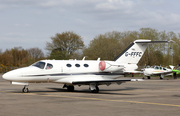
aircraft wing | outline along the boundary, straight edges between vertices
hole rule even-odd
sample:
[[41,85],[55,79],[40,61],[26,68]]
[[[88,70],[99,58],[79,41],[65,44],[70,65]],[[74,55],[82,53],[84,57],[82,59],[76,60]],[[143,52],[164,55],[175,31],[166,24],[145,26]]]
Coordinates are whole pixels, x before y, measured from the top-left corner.
[[67,84],[82,85],[87,85],[91,83],[100,84],[108,84],[115,83],[120,84],[124,82],[131,81],[143,81],[143,79],[124,79],[126,78],[120,79],[108,79],[96,78],[92,79],[91,77],[91,79],[81,78],[63,78],[65,79],[61,79],[54,81],[57,83]]
[[144,73],[141,71],[124,71],[124,73]]
[[87,85],[91,83],[102,84],[107,84],[111,83],[109,84],[114,83],[120,84],[128,81],[143,81],[143,79],[120,79],[118,80],[102,80],[88,81],[74,81],[71,83],[77,85],[81,84],[79,85],[83,84],[81,85]]
[[180,74],[180,70],[171,70],[177,74]]

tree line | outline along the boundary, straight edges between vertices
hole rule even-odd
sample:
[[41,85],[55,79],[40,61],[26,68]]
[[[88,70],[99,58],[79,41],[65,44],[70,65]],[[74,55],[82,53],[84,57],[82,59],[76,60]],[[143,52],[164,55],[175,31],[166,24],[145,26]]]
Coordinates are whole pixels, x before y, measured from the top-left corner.
[[[82,39],[82,37],[75,34],[77,38],[73,37],[75,33],[71,32],[56,33],[55,37],[51,37],[52,42],[47,42],[46,46],[46,50],[48,50],[50,54],[49,53],[50,58],[57,59],[82,59],[86,55],[86,59],[93,60],[97,60],[100,56],[101,60],[112,60],[117,56],[132,42],[138,39],[148,39],[154,41],[166,41],[173,40],[174,42],[175,43],[163,44],[165,43],[159,44],[150,44],[144,54],[142,58],[138,64],[139,67],[143,67],[146,65],[158,65],[165,66],[172,65],[176,66],[176,65],[180,64],[180,50],[179,52],[180,46],[180,33],[177,34],[173,32],[159,31],[155,29],[149,28],[142,28],[138,30],[140,31],[128,31],[120,32],[116,31],[108,32],[104,34],[100,34],[96,36],[93,40],[91,40],[88,46],[84,46]],[[72,40],[80,42],[79,46],[77,46],[77,42],[73,43]],[[73,49],[70,53],[69,50],[70,48],[68,47],[73,47]],[[63,53],[67,53],[66,55]]]
[[140,31],[128,31],[120,32],[116,31],[108,32],[104,34],[101,34],[95,37],[86,48],[83,49],[83,56],[87,56],[88,59],[96,59],[99,57],[103,60],[112,60],[122,52],[129,44],[135,40],[140,39],[148,39],[154,41],[169,41],[173,39],[174,43],[164,44],[165,43],[159,44],[150,44],[144,54],[142,58],[138,64],[139,67],[142,68],[146,65],[151,65],[149,66],[156,65],[167,66],[172,65],[177,66],[180,62],[180,33],[177,34],[173,32],[159,31],[155,29],[149,28],[142,28],[138,30]]
[[1,71],[3,67],[11,67],[8,70],[13,67],[20,67],[27,66],[39,60],[44,59],[55,59],[60,60],[77,59],[81,59],[85,56],[87,60],[95,60],[99,58],[102,60],[113,60],[117,56],[128,46],[135,40],[140,39],[148,39],[154,41],[163,41],[167,40],[168,41],[173,39],[174,43],[166,44],[150,44],[144,54],[142,58],[138,64],[139,67],[143,67],[146,65],[156,65],[167,66],[171,64],[175,66],[180,64],[180,33],[177,34],[173,32],[159,31],[155,29],[149,28],[142,28],[137,31],[127,31],[121,32],[115,31],[109,32],[95,36],[93,40],[90,41],[89,45],[85,46],[84,43],[83,38],[79,35],[73,32],[69,31],[60,33],[56,33],[55,36],[51,37],[49,42],[46,42],[46,47],[45,49],[49,52],[45,58],[43,51],[38,48],[23,49],[22,47],[16,47],[11,49],[4,52],[0,51],[0,65]]
[[38,60],[46,58],[44,56],[44,55],[43,51],[41,49],[37,48],[24,49],[21,47],[13,47],[15,48],[5,50],[3,53],[1,49],[0,52],[0,72],[6,72],[13,69],[20,67],[24,67],[29,65],[37,61]]

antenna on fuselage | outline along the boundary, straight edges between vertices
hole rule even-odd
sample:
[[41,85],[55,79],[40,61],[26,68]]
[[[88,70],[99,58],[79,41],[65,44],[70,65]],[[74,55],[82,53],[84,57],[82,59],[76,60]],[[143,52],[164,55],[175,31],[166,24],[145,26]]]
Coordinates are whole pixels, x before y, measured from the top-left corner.
[[82,60],[84,61],[85,59],[85,55]]
[[100,58],[98,58],[97,61],[100,61]]

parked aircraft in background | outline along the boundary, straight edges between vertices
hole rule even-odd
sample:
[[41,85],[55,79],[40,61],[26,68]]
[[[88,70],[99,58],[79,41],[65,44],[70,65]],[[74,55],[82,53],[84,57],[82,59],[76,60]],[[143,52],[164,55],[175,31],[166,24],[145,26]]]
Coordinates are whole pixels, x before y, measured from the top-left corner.
[[123,75],[127,72],[131,72],[131,73],[135,72],[134,70],[138,68],[137,64],[143,55],[149,43],[167,43],[171,41],[161,41],[141,40],[137,40],[133,42],[123,51],[123,52],[112,61],[100,61],[99,57],[98,60],[63,60],[42,60],[35,63],[30,66],[23,68],[18,69],[8,72],[3,75],[3,79],[10,81],[12,85],[13,84],[24,85],[24,87],[21,91],[25,93],[29,91],[28,88],[29,83],[37,83],[48,82],[64,84],[64,87],[68,89],[68,91],[74,91],[74,85],[89,85],[89,89],[93,92],[99,92],[99,85],[107,85],[107,86],[113,83],[121,84],[128,81],[140,81],[143,79],[117,79],[122,75]]
[[[146,68],[142,69],[144,76],[148,76],[147,77],[148,79],[152,78],[149,76],[153,75],[157,75],[161,77],[159,78],[162,79],[165,77],[163,76],[172,75],[173,71],[171,70],[175,67],[171,66],[171,69],[159,66],[150,66],[152,67],[148,66]],[[142,78],[144,79],[145,77]]]
[[177,74],[180,74],[180,67],[179,66],[178,68],[171,70]]

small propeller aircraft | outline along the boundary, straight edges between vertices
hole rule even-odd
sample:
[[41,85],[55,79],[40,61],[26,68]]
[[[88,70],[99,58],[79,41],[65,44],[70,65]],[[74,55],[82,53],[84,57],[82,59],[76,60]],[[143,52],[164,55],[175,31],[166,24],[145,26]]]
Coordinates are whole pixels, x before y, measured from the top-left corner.
[[[149,76],[153,75],[157,75],[161,77],[159,78],[162,79],[165,77],[163,76],[172,75],[173,71],[171,70],[175,67],[171,66],[170,65],[171,69],[159,66],[150,66],[152,67],[148,66],[146,68],[142,69],[144,76],[148,76],[147,77],[147,79],[148,79],[152,78]],[[144,79],[145,77],[142,78]]]
[[84,85],[89,85],[89,89],[93,92],[99,92],[99,85],[106,85],[108,86],[113,83],[121,84],[128,81],[142,81],[142,79],[118,79],[120,76],[130,72],[134,73],[136,68],[138,68],[137,64],[143,55],[148,45],[148,44],[155,43],[168,43],[172,41],[161,41],[141,40],[137,40],[133,42],[123,51],[123,52],[112,61],[100,61],[99,57],[98,60],[84,60],[86,59],[80,60],[42,60],[35,63],[30,66],[14,70],[8,72],[3,75],[2,78],[11,82],[11,84],[24,85],[22,92],[26,93],[29,92],[28,87],[29,83],[43,83],[48,82],[64,84],[63,88],[67,88],[69,92],[70,91],[74,91],[74,86],[77,85],[79,86]]
[[180,74],[180,67],[179,66],[178,68],[171,70],[177,74]]

